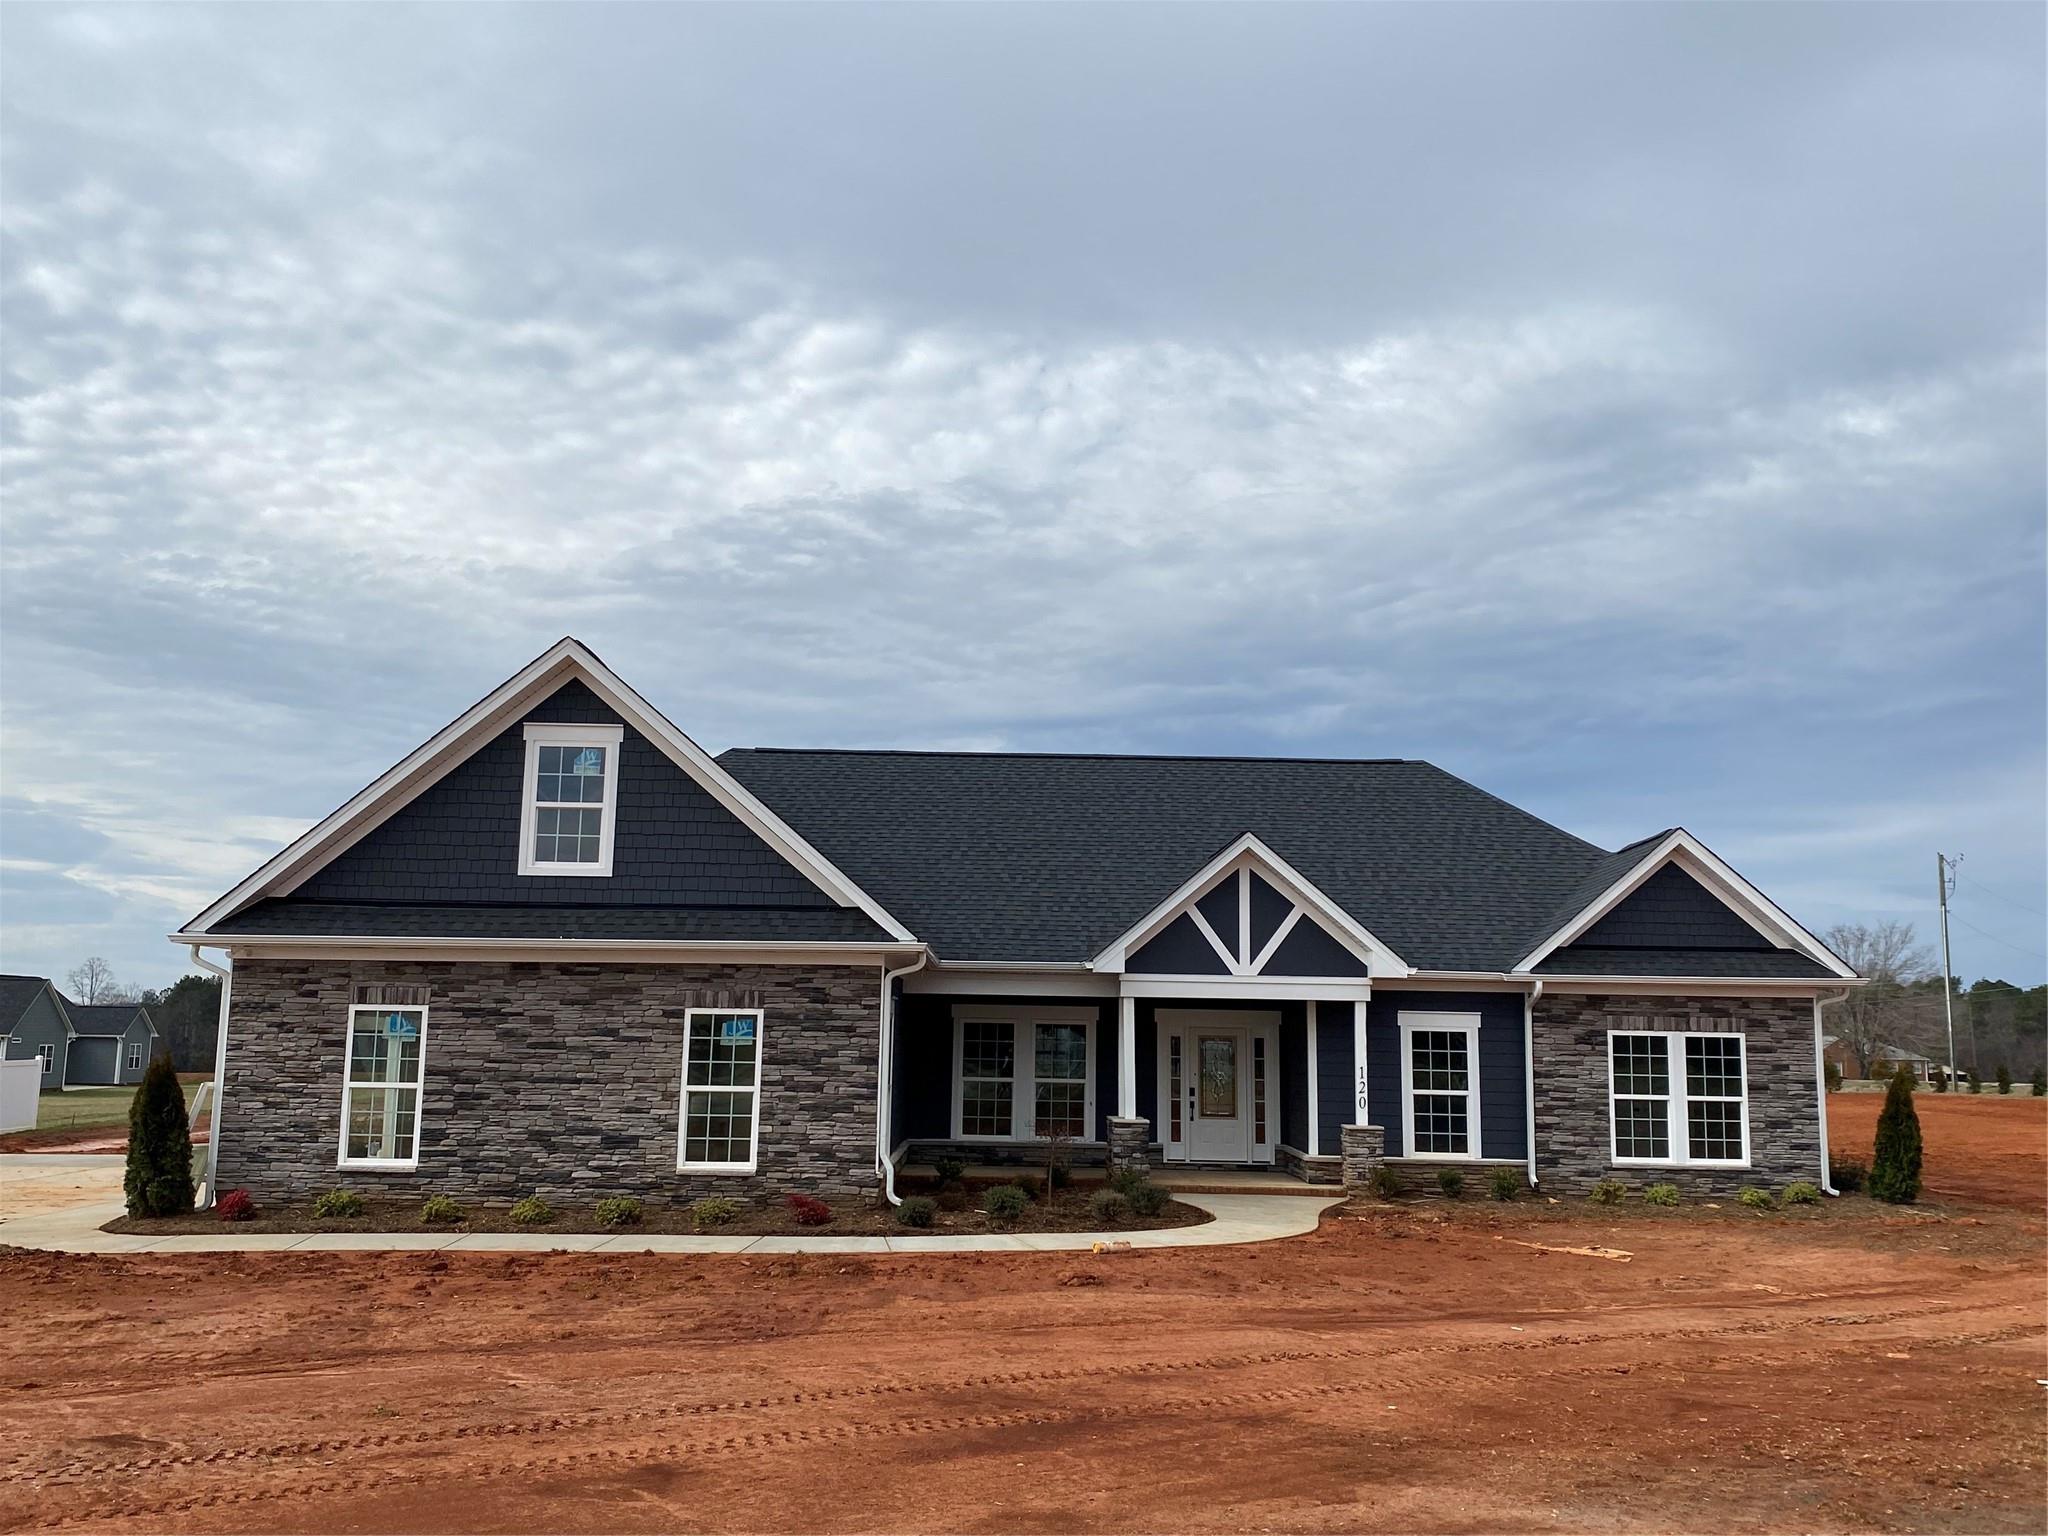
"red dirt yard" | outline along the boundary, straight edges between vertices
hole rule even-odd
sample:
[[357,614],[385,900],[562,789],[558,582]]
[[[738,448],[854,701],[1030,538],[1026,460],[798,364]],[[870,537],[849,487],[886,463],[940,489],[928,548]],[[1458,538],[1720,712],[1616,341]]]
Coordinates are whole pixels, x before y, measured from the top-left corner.
[[[177,1531],[1024,1530],[2043,1530],[2043,1225],[2040,1207],[1974,1203],[1982,1159],[2041,1159],[2048,1102],[1975,1100],[1928,1112],[1929,1164],[1962,1195],[1904,1212],[1857,1200],[1766,1217],[1735,1209],[1413,1203],[1329,1219],[1315,1236],[1261,1247],[1150,1253],[841,1258],[414,1255],[0,1256],[13,1325],[0,1369],[0,1527]],[[1836,1111],[1837,1148],[1858,1149],[1860,1104]],[[1628,1263],[1548,1250],[1587,1244],[1629,1251]]]

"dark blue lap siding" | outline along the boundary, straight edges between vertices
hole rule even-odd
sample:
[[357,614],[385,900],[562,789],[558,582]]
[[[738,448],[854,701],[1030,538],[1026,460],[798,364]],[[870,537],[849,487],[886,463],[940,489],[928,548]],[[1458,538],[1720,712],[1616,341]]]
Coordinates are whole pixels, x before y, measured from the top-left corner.
[[1399,1015],[1431,1012],[1479,1015],[1478,1052],[1482,1157],[1519,1160],[1527,1157],[1527,1119],[1524,999],[1521,993],[1376,992],[1368,1010],[1368,1085],[1372,1122],[1385,1128],[1388,1156],[1405,1155],[1407,1148],[1402,1109]]

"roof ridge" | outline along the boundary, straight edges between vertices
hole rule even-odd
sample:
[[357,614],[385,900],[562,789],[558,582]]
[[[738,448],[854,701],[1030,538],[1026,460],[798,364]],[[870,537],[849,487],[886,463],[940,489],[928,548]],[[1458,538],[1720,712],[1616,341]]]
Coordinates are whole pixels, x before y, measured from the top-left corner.
[[728,748],[718,756],[739,752],[785,755],[829,755],[930,757],[970,759],[1016,759],[1110,761],[1283,763],[1337,765],[1436,766],[1424,760],[1386,757],[1341,758],[1242,754],[1013,751],[986,749],[949,749],[749,746]]

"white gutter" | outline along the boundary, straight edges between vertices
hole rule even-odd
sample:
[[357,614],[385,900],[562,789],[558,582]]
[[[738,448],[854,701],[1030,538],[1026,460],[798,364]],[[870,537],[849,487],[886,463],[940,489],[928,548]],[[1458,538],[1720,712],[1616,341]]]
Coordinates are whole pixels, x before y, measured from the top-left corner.
[[1827,1109],[1827,1085],[1824,1056],[1822,1014],[1823,1008],[1844,1002],[1849,994],[1849,989],[1844,987],[1830,996],[1816,995],[1814,1006],[1814,1061],[1815,1065],[1820,1156],[1820,1185],[1824,1193],[1834,1197],[1840,1193],[1831,1184],[1831,1160],[1828,1136]]
[[198,943],[189,946],[192,963],[197,967],[221,979],[221,993],[217,1023],[217,1036],[205,1178],[205,1209],[217,1203],[217,1167],[222,1121],[222,1105],[233,970],[216,965],[204,958]]
[[882,972],[878,1025],[879,1050],[876,1149],[876,1166],[882,1178],[885,1198],[892,1207],[903,1202],[895,1189],[896,1170],[891,1137],[893,1126],[893,1043],[894,1021],[893,996],[895,983],[901,978],[925,967],[932,959],[928,950],[920,953],[913,963],[893,970],[884,968]]
[[1534,979],[1525,1002],[1525,1096],[1527,1171],[1527,1183],[1533,1190],[1538,1185],[1533,1044],[1533,1012],[1535,1004],[1542,994],[1544,983],[1543,979]]

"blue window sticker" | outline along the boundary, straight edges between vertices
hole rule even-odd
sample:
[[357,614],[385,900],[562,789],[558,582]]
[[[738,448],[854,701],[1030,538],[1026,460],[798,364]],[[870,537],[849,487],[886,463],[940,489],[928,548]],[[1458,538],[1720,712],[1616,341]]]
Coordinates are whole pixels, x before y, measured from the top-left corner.
[[394,1013],[387,1016],[385,1023],[385,1032],[388,1038],[409,1039],[417,1039],[419,1034],[418,1020],[406,1014]]
[[603,771],[603,750],[595,747],[585,747],[579,751],[573,761],[571,773],[581,776],[591,776],[600,775]]
[[727,1041],[740,1042],[751,1042],[755,1036],[755,1019],[750,1016],[728,1017],[721,1020],[721,1038]]

